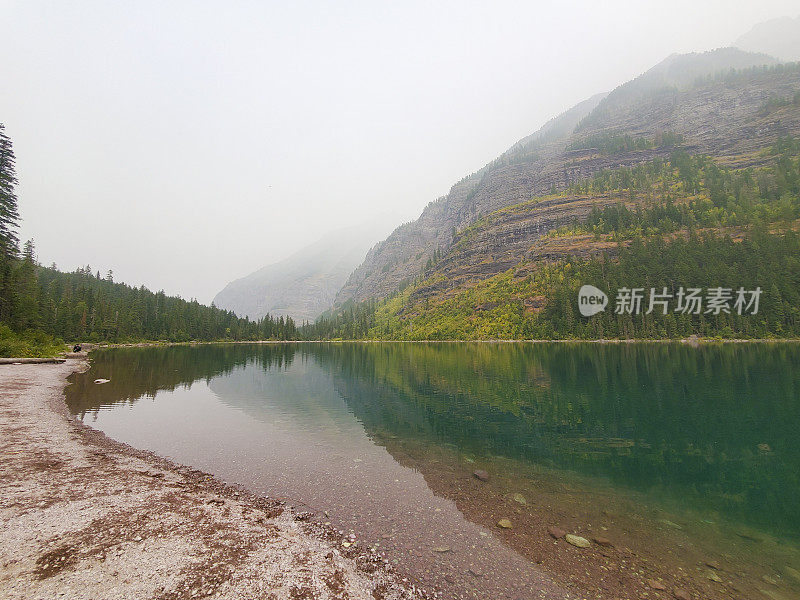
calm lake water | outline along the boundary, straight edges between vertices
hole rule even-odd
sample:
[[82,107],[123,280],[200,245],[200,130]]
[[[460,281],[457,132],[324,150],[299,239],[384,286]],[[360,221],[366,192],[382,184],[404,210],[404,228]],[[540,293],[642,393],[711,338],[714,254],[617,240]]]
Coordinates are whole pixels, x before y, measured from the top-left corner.
[[[90,372],[75,376],[67,391],[69,408],[88,424],[123,442],[150,450],[260,492],[306,506],[341,529],[356,532],[361,543],[375,545],[422,582],[452,591],[452,596],[514,598],[534,584],[542,568],[532,559],[543,542],[537,540],[548,523],[586,532],[586,523],[605,523],[601,532],[656,560],[673,561],[675,569],[695,568],[691,562],[715,555],[739,575],[739,589],[757,589],[772,577],[790,598],[798,589],[785,570],[799,572],[797,547],[800,536],[800,345],[751,344],[692,347],[676,344],[500,344],[320,343],[113,349],[93,352]],[[529,531],[515,524],[516,538],[492,526],[501,517],[537,523]],[[661,533],[664,557],[648,543],[655,528]],[[493,478],[485,485],[470,475],[477,467],[488,471]],[[111,379],[106,385],[92,383],[98,377]]]

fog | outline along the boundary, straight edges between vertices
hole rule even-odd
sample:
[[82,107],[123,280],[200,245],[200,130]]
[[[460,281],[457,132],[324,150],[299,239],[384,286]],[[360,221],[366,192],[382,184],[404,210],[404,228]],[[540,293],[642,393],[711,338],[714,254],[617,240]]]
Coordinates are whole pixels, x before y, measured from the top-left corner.
[[797,0],[632,2],[321,2],[22,2],[2,2],[0,119],[16,147],[22,239],[35,238],[40,261],[67,270],[88,264],[104,273],[113,268],[115,279],[207,302],[230,280],[285,257],[328,231],[365,222],[375,222],[376,237],[417,216],[428,202],[446,193],[452,184],[575,103],[636,76],[671,53],[706,50],[728,45],[759,21],[798,13]]

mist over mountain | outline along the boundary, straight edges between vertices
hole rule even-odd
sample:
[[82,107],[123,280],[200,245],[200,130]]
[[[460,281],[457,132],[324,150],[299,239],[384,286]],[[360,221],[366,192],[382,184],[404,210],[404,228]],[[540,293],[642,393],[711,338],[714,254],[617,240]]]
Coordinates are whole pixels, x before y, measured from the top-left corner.
[[[799,302],[800,270],[797,260],[800,241],[800,62],[784,63],[767,54],[722,47],[709,52],[672,55],[629,82],[580,103],[452,187],[448,195],[430,203],[416,221],[399,226],[387,239],[373,247],[336,297],[336,307],[316,323],[312,333],[318,337],[382,339],[529,339],[671,337],[688,335],[766,337],[800,329],[791,309]],[[712,320],[664,313],[664,318],[619,319],[609,312],[590,321],[575,314],[575,296],[586,281],[596,281],[612,291],[639,280],[653,286],[690,280],[709,287],[725,283],[771,290],[756,324],[741,311]]]
[[215,296],[213,303],[218,307],[233,311],[238,315],[256,320],[266,315],[290,317],[297,323],[313,320],[332,305],[336,294],[355,267],[362,262],[368,250],[380,237],[380,229],[365,226],[348,228],[331,233],[283,260],[266,266],[251,274],[231,282]]
[[765,53],[784,61],[800,61],[800,16],[792,18],[787,16],[767,21],[756,25],[749,31],[741,36],[735,41],[734,46],[747,51]]
[[[482,216],[550,192],[563,191],[571,185],[604,169],[632,166],[671,151],[665,147],[644,152],[625,152],[613,155],[581,152],[580,148],[592,147],[587,138],[599,135],[626,135],[652,140],[666,132],[682,137],[694,151],[715,154],[759,148],[758,136],[771,139],[775,136],[769,125],[752,131],[741,127],[743,121],[757,113],[762,104],[773,97],[791,96],[796,87],[796,75],[757,75],[737,79],[731,74],[760,67],[769,68],[779,64],[776,59],[765,54],[748,52],[735,48],[722,48],[713,51],[670,56],[641,75],[606,94],[598,94],[582,102],[546,124],[537,132],[523,139],[489,164],[455,184],[447,195],[429,204],[417,220],[400,226],[385,240],[374,247],[337,295],[336,304],[384,297],[405,285],[423,272],[428,261],[444,253],[458,239],[458,232],[478,221]],[[556,223],[537,225],[537,235]],[[493,253],[501,248],[492,241]],[[479,263],[473,271],[482,270]]]

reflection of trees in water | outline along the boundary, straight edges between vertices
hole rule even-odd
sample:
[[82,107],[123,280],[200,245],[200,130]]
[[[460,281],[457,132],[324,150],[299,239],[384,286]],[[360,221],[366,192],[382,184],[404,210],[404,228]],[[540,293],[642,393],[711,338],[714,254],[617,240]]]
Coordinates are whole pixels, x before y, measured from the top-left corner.
[[607,477],[619,484],[640,489],[653,489],[764,527],[800,534],[800,504],[790,501],[800,495],[800,445],[795,441],[800,419],[800,373],[786,366],[800,363],[800,347],[793,345],[719,345],[698,349],[670,344],[636,345],[399,344],[341,346],[316,350],[318,361],[329,364],[341,393],[368,430],[455,444],[465,452],[508,456]]
[[[72,375],[66,392],[67,403],[72,412],[81,416],[100,407],[120,403],[134,403],[142,397],[154,398],[158,391],[190,386],[194,381],[211,379],[252,363],[268,368],[284,369],[291,365],[295,351],[295,347],[284,344],[271,344],[251,345],[231,344],[227,345],[211,345],[119,348],[92,352],[91,369],[85,373]],[[110,379],[109,383],[97,385],[92,382],[99,377]]]
[[[450,443],[477,455],[495,454],[606,477],[619,484],[639,489],[656,489],[763,527],[800,535],[800,478],[800,445],[796,442],[800,421],[800,371],[789,367],[800,363],[800,345],[728,344],[697,349],[673,344],[354,344],[238,345],[120,349],[94,354],[92,369],[68,388],[68,402],[79,415],[103,405],[132,401],[202,379],[207,381],[252,363],[265,370],[286,369],[297,359],[311,360],[333,377],[336,389],[373,438],[389,434],[430,443]],[[92,384],[98,376],[112,380],[107,385]],[[326,412],[307,412],[327,420]],[[315,389],[327,385],[321,379]]]

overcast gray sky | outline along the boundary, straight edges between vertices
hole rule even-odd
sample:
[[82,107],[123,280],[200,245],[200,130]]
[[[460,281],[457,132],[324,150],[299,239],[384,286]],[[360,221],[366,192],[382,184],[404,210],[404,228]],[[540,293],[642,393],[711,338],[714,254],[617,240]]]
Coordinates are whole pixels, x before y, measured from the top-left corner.
[[23,238],[35,237],[40,260],[69,271],[82,264],[115,272],[115,279],[208,302],[227,282],[284,257],[333,229],[367,221],[397,224],[415,218],[428,202],[447,192],[451,184],[481,166],[552,117],[594,93],[607,90],[635,76],[673,52],[704,51],[729,44],[758,21],[800,12],[797,0],[724,1],[540,2],[321,2],[2,1],[0,117],[16,148]]

